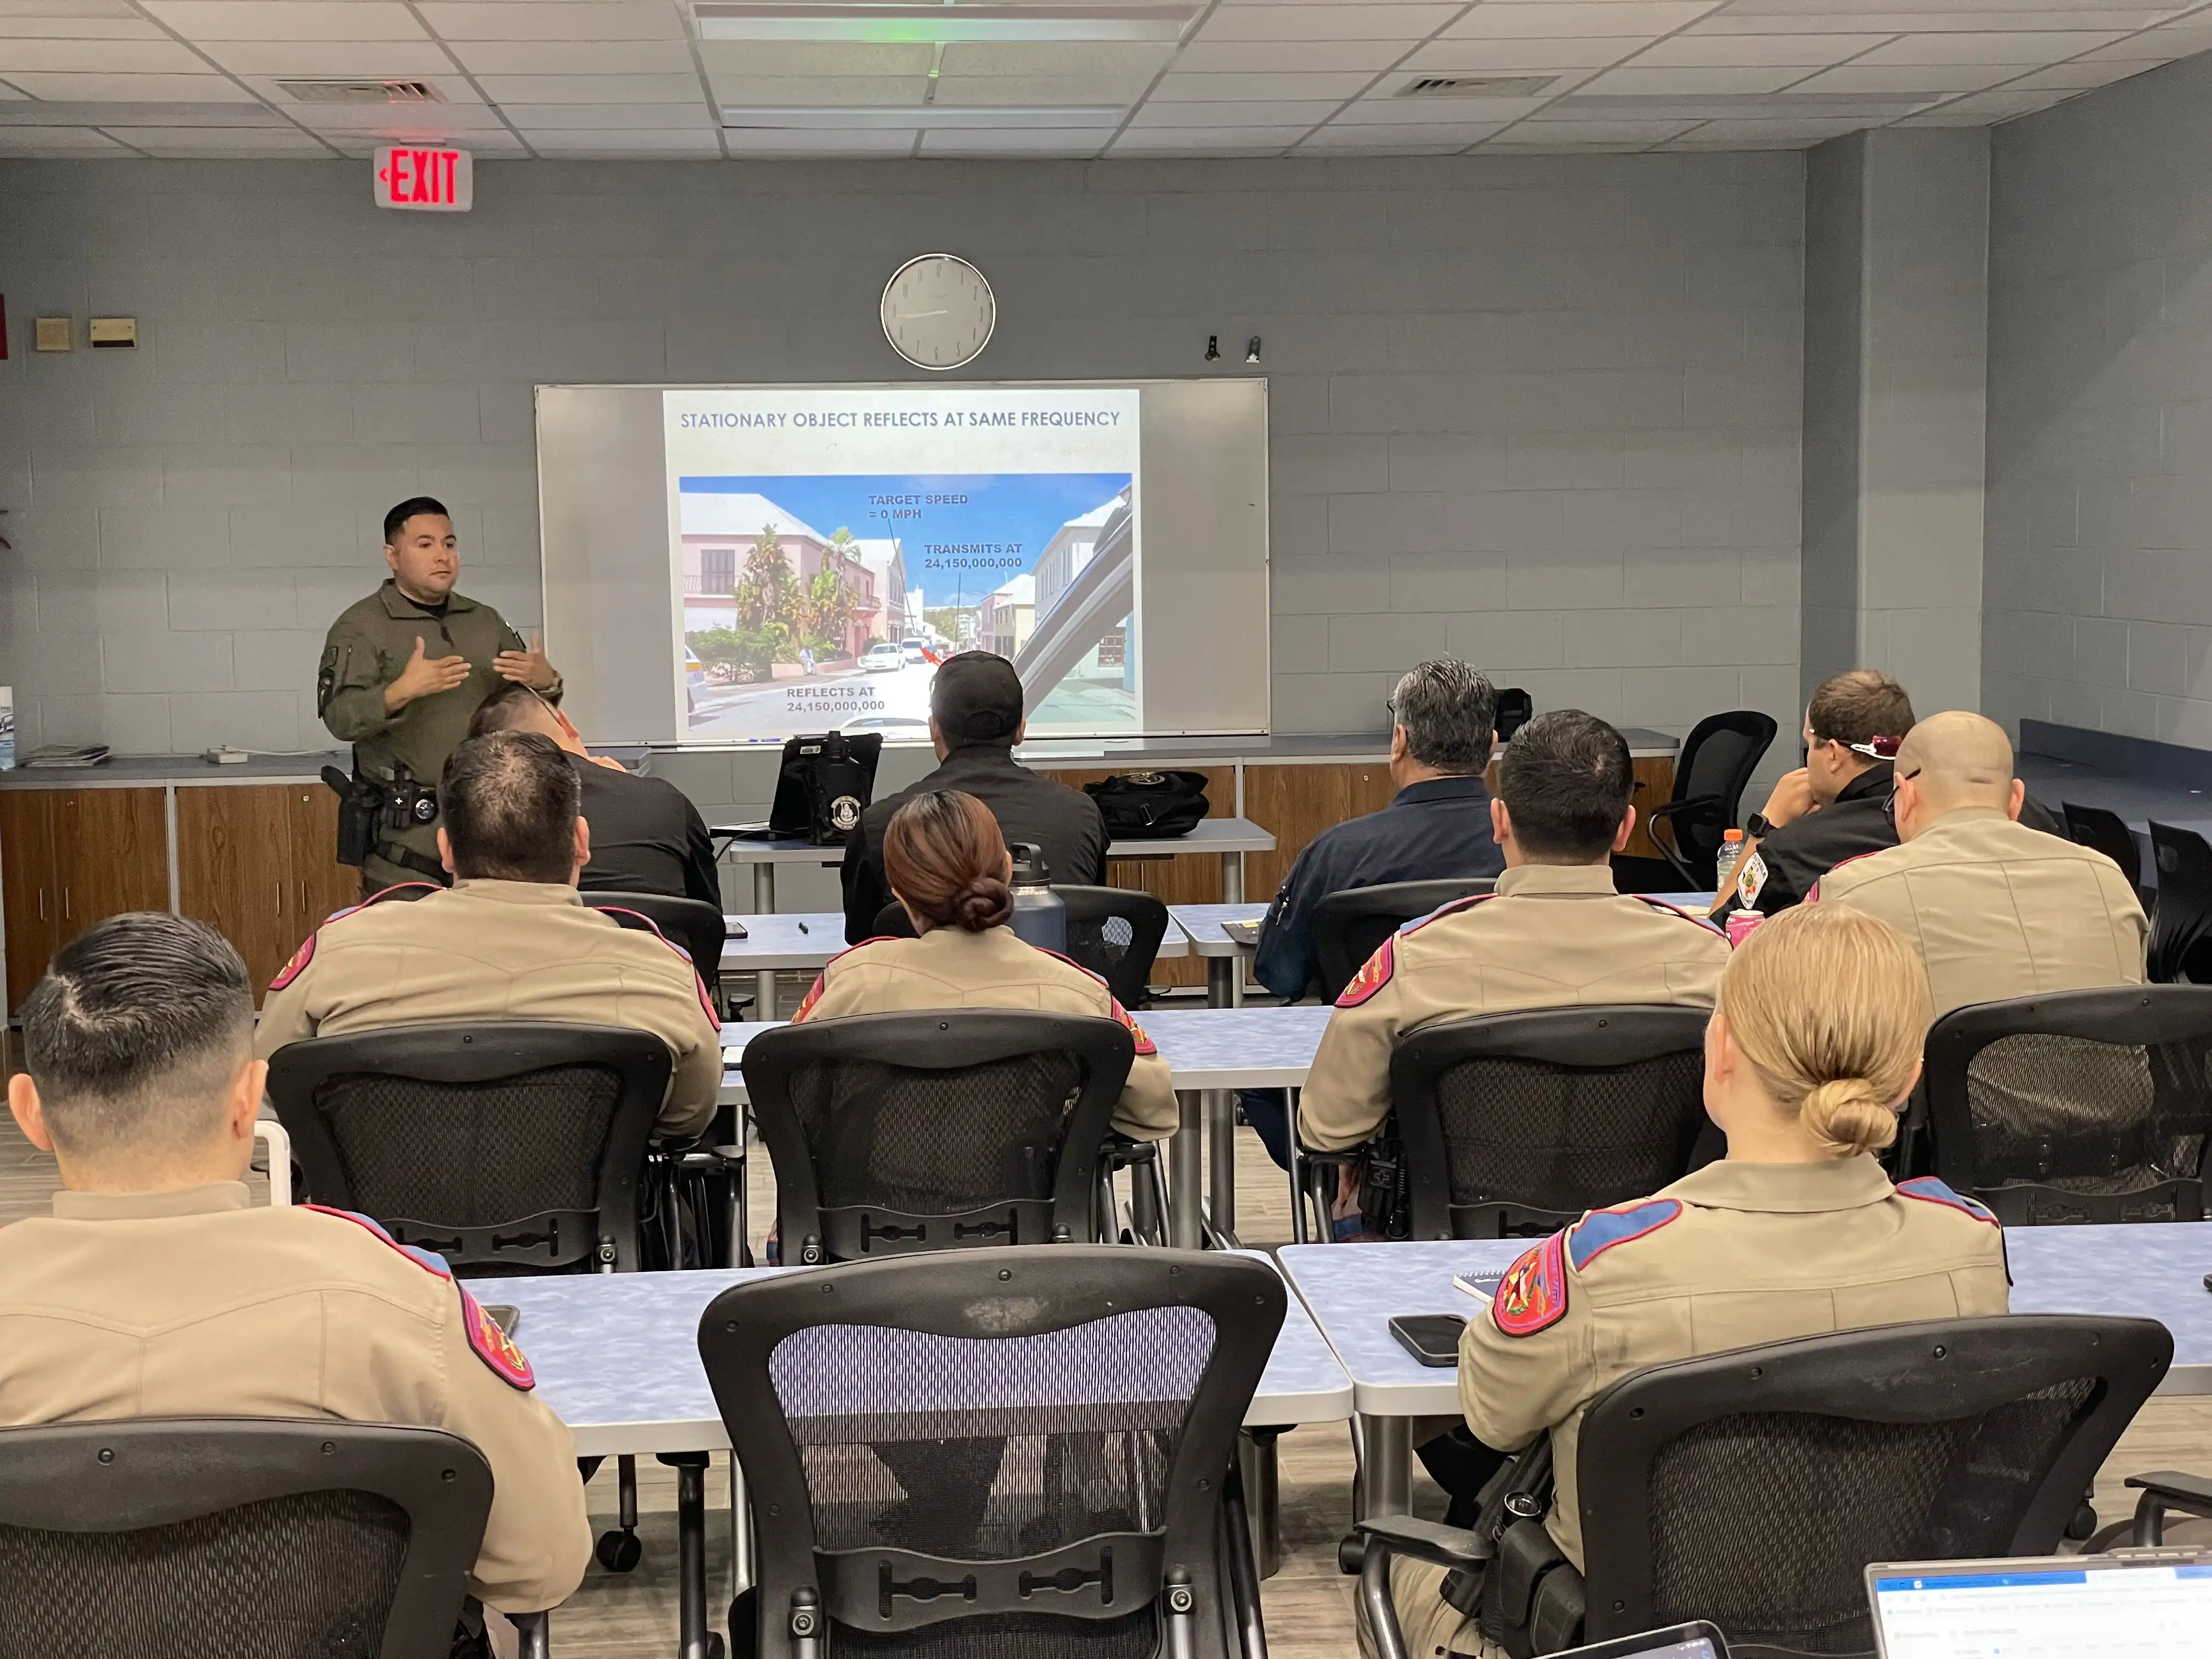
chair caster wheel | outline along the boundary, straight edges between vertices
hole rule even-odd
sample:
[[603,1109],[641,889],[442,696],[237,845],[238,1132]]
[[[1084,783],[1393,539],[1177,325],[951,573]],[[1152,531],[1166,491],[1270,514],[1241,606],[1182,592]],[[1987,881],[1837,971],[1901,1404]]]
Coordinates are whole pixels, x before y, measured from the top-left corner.
[[641,1559],[642,1549],[641,1542],[634,1532],[611,1530],[599,1536],[595,1547],[595,1555],[601,1565],[612,1572],[627,1573],[635,1570]]
[[1348,1576],[1358,1576],[1363,1570],[1367,1541],[1359,1535],[1351,1534],[1340,1540],[1337,1557],[1340,1571]]
[[708,1632],[706,1639],[706,1659],[725,1659],[725,1647],[723,1637],[719,1632]]
[[2079,1507],[2065,1528],[2065,1537],[2075,1541],[2084,1541],[2091,1539],[2097,1530],[2098,1518],[2095,1511],[2092,1506],[2085,1503]]

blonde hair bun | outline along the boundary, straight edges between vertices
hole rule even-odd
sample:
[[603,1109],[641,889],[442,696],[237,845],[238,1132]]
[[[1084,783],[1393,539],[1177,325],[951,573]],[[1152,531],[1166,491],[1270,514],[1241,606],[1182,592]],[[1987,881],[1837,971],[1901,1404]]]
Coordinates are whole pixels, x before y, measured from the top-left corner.
[[1784,912],[1753,933],[1734,953],[1722,978],[1717,1005],[1736,1045],[1778,1105],[1798,1115],[1806,1127],[1834,1157],[1844,1158],[1881,1150],[1895,1142],[1898,1109],[1916,1077],[1933,1010],[1924,969],[1901,934],[1875,917],[1831,905],[1805,904]]

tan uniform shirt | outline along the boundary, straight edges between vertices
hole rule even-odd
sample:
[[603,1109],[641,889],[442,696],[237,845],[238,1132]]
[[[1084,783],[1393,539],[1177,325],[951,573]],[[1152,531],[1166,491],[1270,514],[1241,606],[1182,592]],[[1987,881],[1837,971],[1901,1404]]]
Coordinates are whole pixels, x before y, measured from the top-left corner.
[[872,1013],[962,1008],[1025,1010],[1116,1018],[1131,1030],[1138,1052],[1113,1117],[1113,1127],[1135,1139],[1155,1139],[1171,1134],[1177,1126],[1177,1109],[1170,1069],[1148,1037],[1097,976],[1067,959],[1030,945],[1005,926],[972,933],[956,927],[939,927],[918,939],[877,939],[855,946],[830,962],[793,1018],[795,1022]]
[[[1814,1164],[1714,1164],[1636,1203],[1593,1213],[1525,1253],[1508,1273],[1487,1312],[1470,1317],[1460,1346],[1459,1388],[1463,1413],[1476,1438],[1501,1450],[1516,1450],[1548,1429],[1553,1441],[1556,1492],[1547,1522],[1560,1548],[1578,1569],[1583,1565],[1576,1457],[1580,1425],[1589,1404],[1622,1376],[1656,1364],[1787,1339],[1911,1321],[2004,1314],[2009,1303],[2002,1231],[1989,1212],[1929,1177],[1893,1187],[1871,1156]],[[1477,1650],[1476,1631],[1437,1596],[1443,1570],[1394,1562],[1393,1590],[1413,1655]]]
[[471,1579],[472,1593],[505,1612],[538,1611],[562,1601],[580,1583],[593,1544],[570,1431],[526,1389],[527,1366],[510,1344],[501,1357],[495,1329],[472,1340],[473,1314],[450,1274],[405,1253],[364,1222],[309,1207],[251,1208],[240,1182],[152,1194],[57,1193],[52,1214],[0,1229],[0,1422],[12,1425],[168,1416],[292,1417],[434,1427],[469,1439],[489,1462],[495,1496]]
[[652,1031],[670,1048],[676,1067],[655,1129],[666,1137],[696,1134],[713,1119],[722,1074],[719,1027],[688,957],[649,932],[626,930],[609,916],[583,905],[575,889],[566,885],[471,879],[409,902],[389,900],[341,912],[316,931],[273,983],[256,1030],[256,1054],[264,1057],[292,1041],[405,1025],[472,1019],[518,1019],[619,1026]]
[[2142,984],[2148,925],[2136,891],[2112,860],[2100,852],[2016,823],[1996,809],[1977,807],[1945,813],[1908,843],[1841,863],[1824,875],[1813,890],[1812,901],[1842,904],[1881,918],[1905,936],[1926,966],[1937,1017],[1971,1004],[2056,991]]
[[1657,902],[1616,893],[1609,867],[1523,865],[1498,877],[1494,896],[1462,902],[1386,941],[1340,996],[1316,1053],[1300,1100],[1297,1127],[1304,1145],[1317,1151],[1340,1151],[1370,1139],[1389,1115],[1391,1050],[1401,1036],[1431,1024],[1486,1014],[1579,1005],[1674,1003],[1710,1007],[1729,951],[1723,934],[1704,921]]

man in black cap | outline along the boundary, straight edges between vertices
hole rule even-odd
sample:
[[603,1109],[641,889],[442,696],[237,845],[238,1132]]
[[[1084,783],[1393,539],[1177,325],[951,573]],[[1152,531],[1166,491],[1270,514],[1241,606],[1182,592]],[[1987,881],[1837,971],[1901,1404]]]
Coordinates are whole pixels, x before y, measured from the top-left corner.
[[940,765],[908,791],[873,802],[848,842],[842,873],[848,941],[855,945],[876,933],[876,916],[892,901],[881,854],[883,832],[893,813],[909,794],[958,789],[976,797],[992,809],[1007,843],[1030,842],[1042,848],[1049,879],[1060,884],[1103,885],[1108,835],[1097,805],[1081,791],[1050,781],[1014,763],[1010,750],[1021,740],[1025,724],[1023,687],[1010,661],[991,653],[970,650],[948,658],[939,667],[932,683],[930,732]]

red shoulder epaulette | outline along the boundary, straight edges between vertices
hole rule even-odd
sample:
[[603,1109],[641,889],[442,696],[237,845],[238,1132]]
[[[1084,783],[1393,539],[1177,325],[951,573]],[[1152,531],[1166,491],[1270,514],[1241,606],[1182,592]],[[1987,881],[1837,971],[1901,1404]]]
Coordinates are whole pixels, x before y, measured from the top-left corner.
[[1402,933],[1411,933],[1443,917],[1462,912],[1496,896],[1494,893],[1472,895],[1449,901],[1425,915],[1406,925],[1397,931]]
[[1645,894],[1629,895],[1653,908],[1692,922],[1717,933],[1723,931],[1708,917],[1699,915],[1655,896]]
[[394,884],[350,906],[346,907],[329,915],[315,931],[310,933],[270,983],[270,991],[281,991],[292,983],[313,959],[321,927],[328,927],[364,911],[393,894],[417,890],[435,892],[447,890],[427,881]]
[[298,1206],[302,1209],[344,1219],[362,1228],[393,1250],[435,1276],[449,1279],[452,1276],[451,1268],[441,1255],[400,1243],[379,1222],[362,1213],[310,1203]]
[[2002,1229],[2002,1224],[1993,1212],[1977,1200],[1957,1193],[1936,1176],[1922,1176],[1899,1183],[1896,1189],[1900,1195],[1949,1207],[1983,1223]]
[[866,939],[838,952],[828,961],[791,1018],[791,1024],[801,1023],[809,1016],[825,990],[828,970],[847,957],[874,943],[889,942],[896,936],[878,935]]
[[1684,1211],[1680,1201],[1671,1199],[1656,1199],[1589,1212],[1567,1231],[1569,1255],[1577,1273],[1610,1249],[1648,1237],[1679,1218]]

